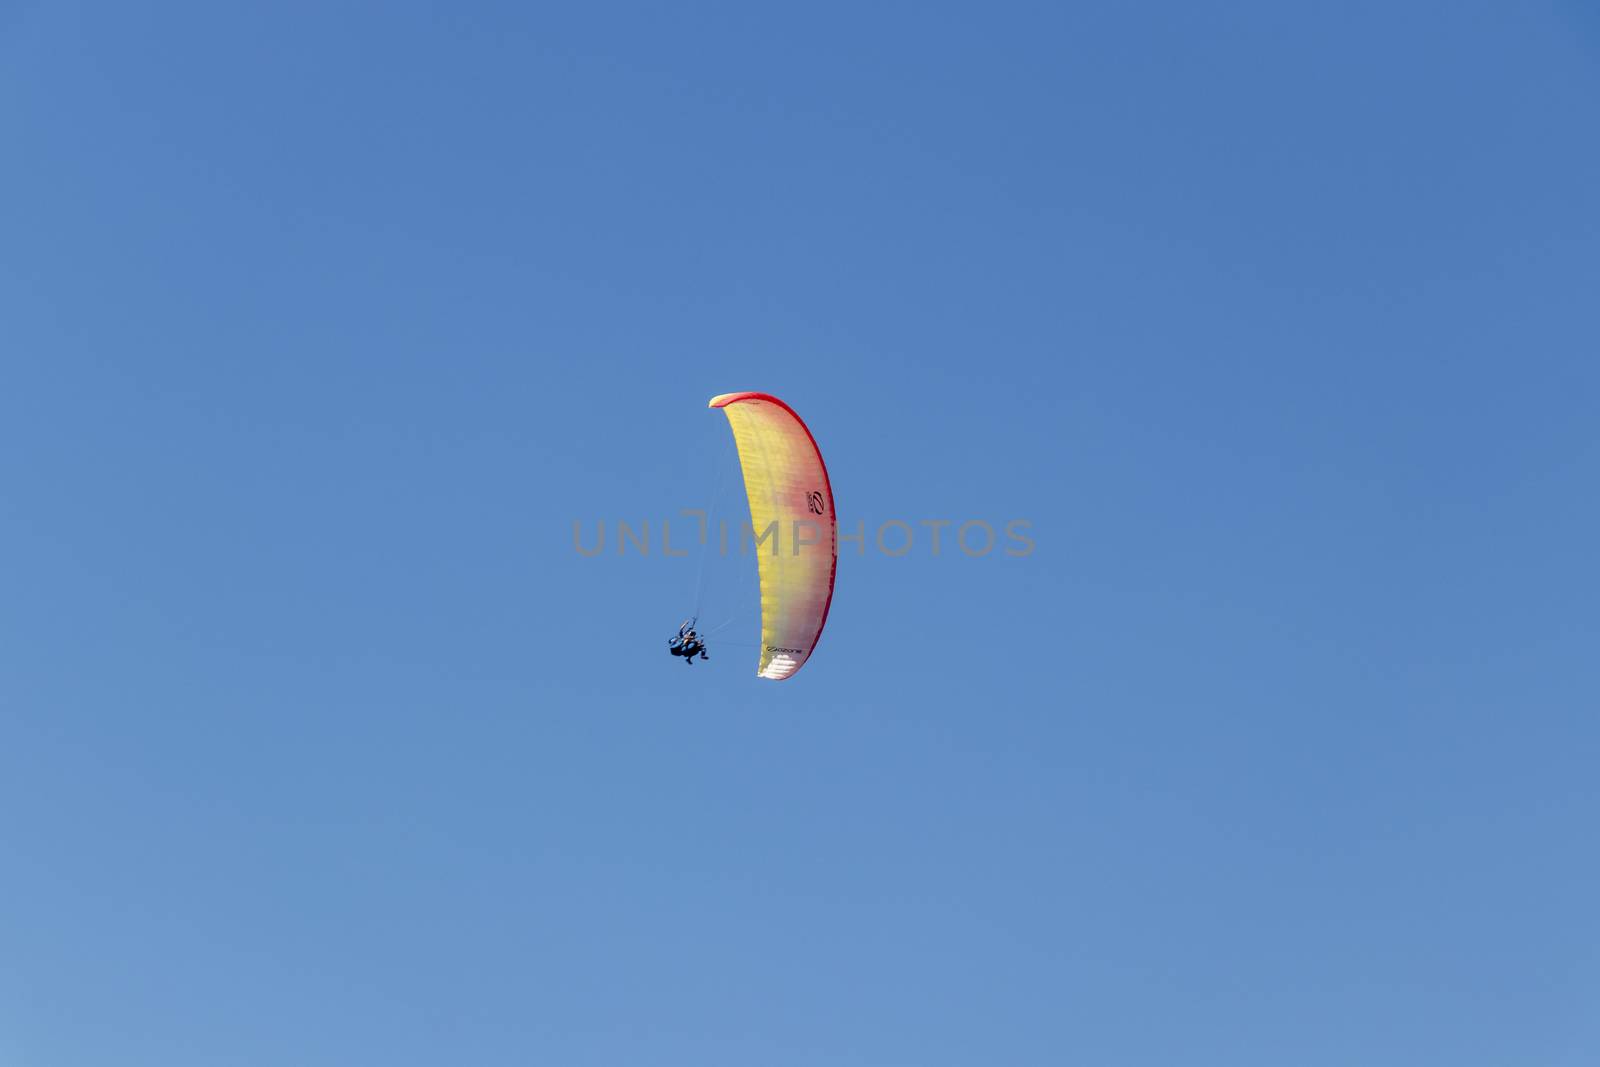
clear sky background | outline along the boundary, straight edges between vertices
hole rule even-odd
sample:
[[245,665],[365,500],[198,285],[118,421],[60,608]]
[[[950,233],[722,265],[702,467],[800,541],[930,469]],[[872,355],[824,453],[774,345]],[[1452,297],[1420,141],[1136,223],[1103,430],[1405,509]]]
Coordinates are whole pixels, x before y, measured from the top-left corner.
[[[4,3],[0,19],[0,1061],[5,1067],[323,1065],[1096,1065],[1575,1067],[1600,1062],[1599,722],[1600,17],[1588,3],[720,4],[318,3]],[[730,450],[715,392],[773,391],[802,412],[827,455],[843,522],[1029,519],[1038,548],[1027,558],[910,555],[846,554],[818,655],[792,682],[759,682],[746,626],[687,669],[663,645],[691,604],[695,560],[576,555],[572,521],[653,520],[702,504]],[[707,568],[732,603],[738,567]]]

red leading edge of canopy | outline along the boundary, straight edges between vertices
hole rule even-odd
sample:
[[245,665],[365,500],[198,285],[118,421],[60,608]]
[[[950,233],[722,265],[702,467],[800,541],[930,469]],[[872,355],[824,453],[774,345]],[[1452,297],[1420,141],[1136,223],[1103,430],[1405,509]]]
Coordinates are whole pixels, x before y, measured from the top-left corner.
[[[825,461],[807,424],[787,403],[772,395],[760,392],[749,391],[724,394],[713,397],[707,405],[711,408],[722,408],[741,401],[750,400],[764,401],[782,408],[800,425],[812,447],[822,471],[830,507],[836,505]],[[834,506],[833,524],[835,531],[827,595],[818,628],[811,641],[806,658],[808,663],[818,643],[829,613],[834,590],[837,567],[837,510]],[[798,671],[779,680],[787,680],[797,675]]]

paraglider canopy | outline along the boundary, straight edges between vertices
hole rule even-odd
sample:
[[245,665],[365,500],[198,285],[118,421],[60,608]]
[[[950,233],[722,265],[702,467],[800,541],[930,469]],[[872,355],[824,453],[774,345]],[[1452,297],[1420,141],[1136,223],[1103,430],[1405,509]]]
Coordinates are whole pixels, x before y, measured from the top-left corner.
[[763,392],[737,392],[712,397],[708,406],[724,411],[734,435],[746,489],[760,582],[761,638],[758,676],[773,680],[786,680],[809,660],[824,627],[831,603],[837,562],[837,524],[831,487],[820,450],[805,423],[784,401]]

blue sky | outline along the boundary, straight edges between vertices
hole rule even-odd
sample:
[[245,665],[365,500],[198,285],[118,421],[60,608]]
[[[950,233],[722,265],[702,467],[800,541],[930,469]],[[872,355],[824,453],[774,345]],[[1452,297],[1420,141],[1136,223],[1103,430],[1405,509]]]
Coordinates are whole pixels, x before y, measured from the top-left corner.
[[[0,6],[0,968],[0,1065],[909,1065],[1577,1065],[1600,1058],[1597,656],[1600,18],[1582,3],[973,5],[59,4]],[[818,655],[791,683],[760,683],[742,626],[689,670],[662,652],[693,591],[695,560],[576,555],[571,522],[659,519],[703,503],[729,453],[715,392],[773,391],[804,414],[826,455],[844,522],[1028,519],[1038,548],[1028,558],[846,554]],[[711,597],[738,604],[736,559],[710,566]]]

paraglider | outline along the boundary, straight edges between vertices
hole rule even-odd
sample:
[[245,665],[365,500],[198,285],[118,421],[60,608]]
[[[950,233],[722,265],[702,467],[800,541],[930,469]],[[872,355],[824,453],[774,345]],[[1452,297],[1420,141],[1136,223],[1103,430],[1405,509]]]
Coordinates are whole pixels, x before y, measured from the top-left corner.
[[[768,680],[784,680],[793,676],[813,653],[829,613],[835,580],[838,536],[831,485],[820,451],[806,424],[783,400],[766,393],[742,392],[713,396],[708,407],[722,410],[729,421],[739,458],[750,515],[747,537],[755,539],[761,624],[757,675]],[[693,629],[698,618],[690,617],[668,641],[670,654],[691,664],[695,658],[707,660],[705,637]],[[702,535],[702,564],[706,547]]]
[[705,642],[693,628],[696,619],[689,619],[681,625],[676,636],[669,640],[669,652],[672,656],[685,658],[685,663],[691,665],[697,655],[702,660],[708,660]]

